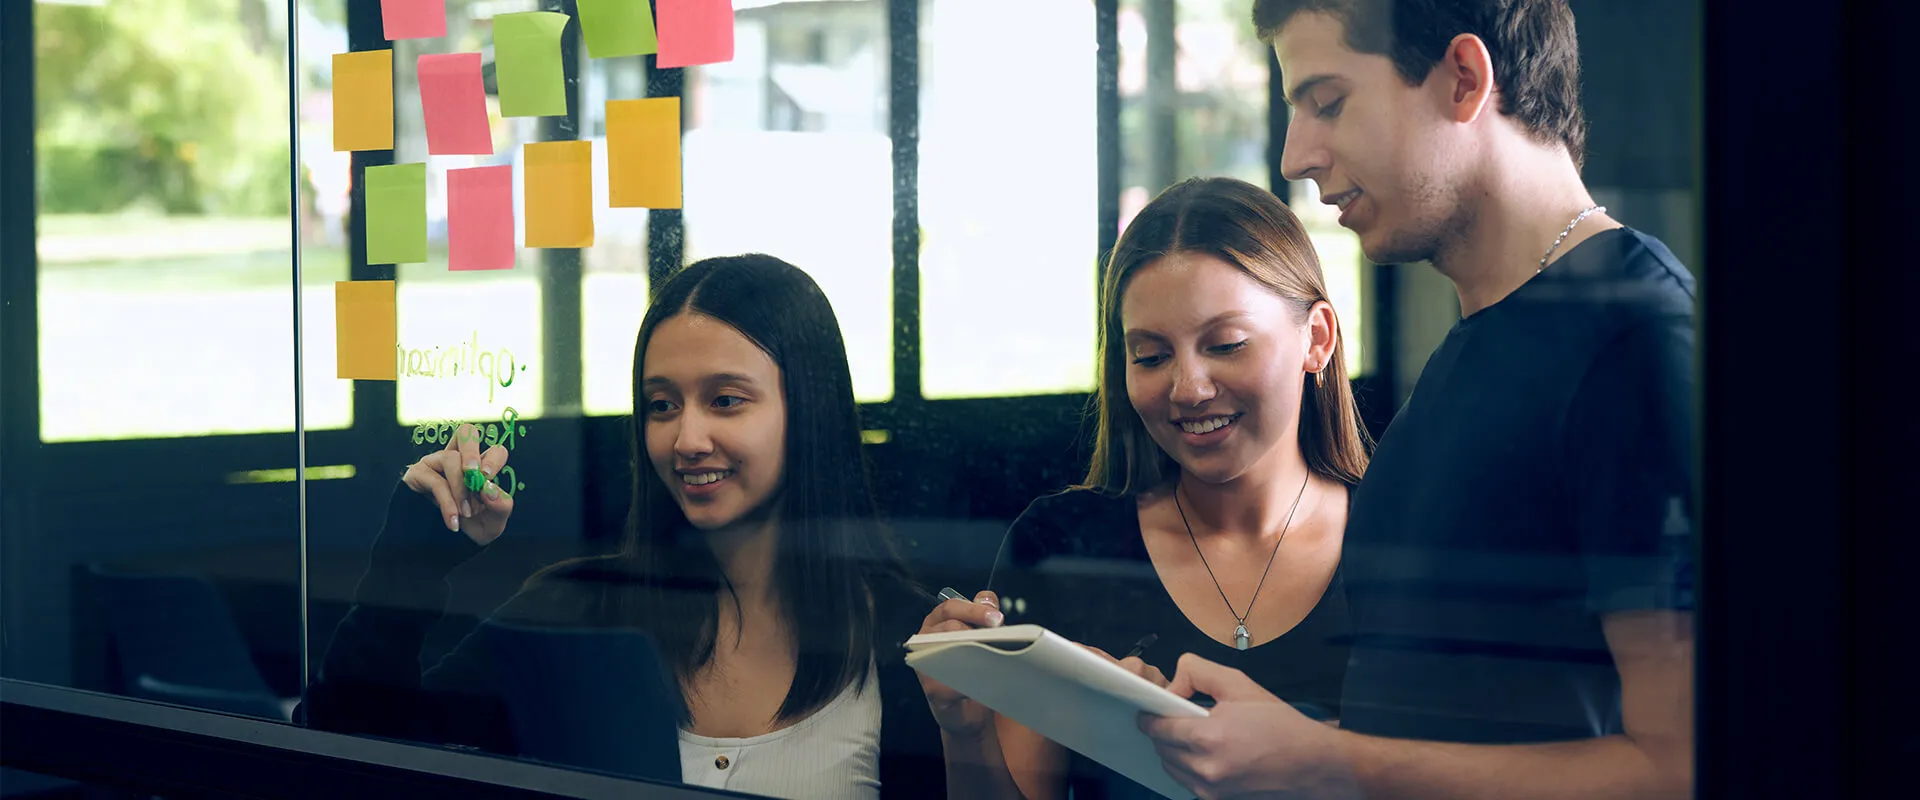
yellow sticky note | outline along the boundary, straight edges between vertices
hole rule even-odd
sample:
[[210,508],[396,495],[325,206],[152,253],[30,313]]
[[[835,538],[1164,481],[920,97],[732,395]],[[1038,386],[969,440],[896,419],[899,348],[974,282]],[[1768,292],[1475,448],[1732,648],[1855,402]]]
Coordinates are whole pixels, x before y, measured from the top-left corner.
[[333,151],[390,150],[394,145],[392,50],[379,50],[334,54],[332,69],[333,133]]
[[587,141],[556,141],[524,144],[524,164],[525,246],[531,248],[587,248],[594,243],[594,227],[592,209],[592,144]]
[[397,324],[394,280],[381,281],[344,281],[336,283],[335,306],[337,378],[392,381],[397,379]]
[[610,207],[624,208],[679,209],[683,204],[682,179],[680,101],[678,96],[646,99],[610,101],[606,104],[606,125]]

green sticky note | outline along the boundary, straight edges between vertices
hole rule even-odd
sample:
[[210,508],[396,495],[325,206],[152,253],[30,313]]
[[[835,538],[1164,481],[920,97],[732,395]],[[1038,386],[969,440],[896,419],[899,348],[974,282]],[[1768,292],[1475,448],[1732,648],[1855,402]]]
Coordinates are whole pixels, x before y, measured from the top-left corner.
[[621,57],[656,53],[658,47],[655,27],[647,0],[577,0],[578,11],[589,58]]
[[423,263],[427,260],[426,175],[424,162],[368,167],[365,172],[367,264]]
[[564,71],[560,43],[568,19],[567,15],[551,12],[521,12],[493,16],[494,28],[495,70],[502,117],[555,116],[567,114]]

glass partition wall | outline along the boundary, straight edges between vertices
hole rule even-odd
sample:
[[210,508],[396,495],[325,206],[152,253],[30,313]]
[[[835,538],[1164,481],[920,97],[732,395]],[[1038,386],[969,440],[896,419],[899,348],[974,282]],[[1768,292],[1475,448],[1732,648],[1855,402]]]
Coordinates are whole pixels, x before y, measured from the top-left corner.
[[[735,481],[752,515],[863,491],[918,590],[988,588],[1008,529],[1033,500],[1085,481],[1092,452],[1100,269],[1118,237],[1157,193],[1191,176],[1231,176],[1268,188],[1289,204],[1318,255],[1366,426],[1379,436],[1460,314],[1454,288],[1425,265],[1372,264],[1312,180],[1289,180],[1278,164],[1295,116],[1272,49],[1251,26],[1253,0],[555,0],[68,2],[33,2],[31,261],[0,266],[31,273],[37,323],[30,353],[6,339],[7,477],[5,564],[4,676],[297,724],[734,790],[758,791],[784,725],[695,727],[702,700],[741,688],[678,667],[670,637],[553,639],[553,630],[631,628],[619,604],[641,597],[710,610],[715,632],[756,632],[752,588],[709,564],[726,549],[694,534],[647,540],[662,497],[719,507]],[[1687,10],[1577,2],[1592,127],[1588,181],[1621,221],[1666,239],[1690,268],[1698,259],[1697,96],[1629,54],[1650,28],[1673,38],[1676,61],[1698,53],[1699,29]],[[752,252],[778,259],[728,312],[719,287],[694,291],[691,334],[678,305],[657,310],[655,365],[689,353],[685,376],[664,365],[635,376],[636,343],[655,300],[689,264]],[[932,603],[873,589],[877,718],[924,733],[926,703],[888,657]],[[844,425],[821,424],[830,392],[783,383],[813,368],[765,332],[827,329],[845,359]],[[1059,573],[1126,597],[1158,596],[1151,568],[1090,558]],[[842,433],[858,463],[806,464],[774,448]],[[656,587],[637,551],[673,552],[708,582]],[[781,434],[735,432],[763,402],[784,407]],[[938,777],[938,734],[899,747]],[[792,629],[793,650],[817,657],[819,630]],[[816,697],[811,711],[858,706],[855,692]],[[1641,95],[1659,98],[1659,116],[1628,108]],[[756,474],[770,460],[816,473]],[[615,739],[658,745],[612,753]]]

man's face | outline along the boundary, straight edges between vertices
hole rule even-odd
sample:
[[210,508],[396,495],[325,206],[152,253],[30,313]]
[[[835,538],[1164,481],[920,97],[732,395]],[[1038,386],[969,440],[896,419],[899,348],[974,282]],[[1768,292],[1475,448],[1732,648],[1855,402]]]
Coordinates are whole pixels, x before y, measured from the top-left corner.
[[1457,172],[1462,132],[1447,115],[1451,99],[1440,69],[1421,86],[1407,86],[1387,56],[1356,53],[1346,45],[1344,23],[1332,15],[1315,12],[1296,15],[1273,38],[1287,96],[1295,108],[1282,153],[1282,168],[1287,179],[1316,181],[1322,201],[1340,206],[1340,224],[1358,233],[1366,257],[1378,263],[1404,263],[1431,259],[1443,235],[1459,233],[1472,218]]

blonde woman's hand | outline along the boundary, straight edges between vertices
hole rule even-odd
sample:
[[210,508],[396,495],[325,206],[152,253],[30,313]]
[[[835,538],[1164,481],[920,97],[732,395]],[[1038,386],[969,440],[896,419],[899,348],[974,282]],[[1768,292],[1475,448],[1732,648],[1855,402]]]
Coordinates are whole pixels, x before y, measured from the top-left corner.
[[[920,673],[919,679],[932,711],[942,730],[949,734],[966,737],[977,737],[992,723],[993,712],[942,683]],[[995,593],[982,590],[971,603],[961,599],[949,599],[937,606],[927,615],[919,632],[923,634],[997,627],[1003,620]]]

